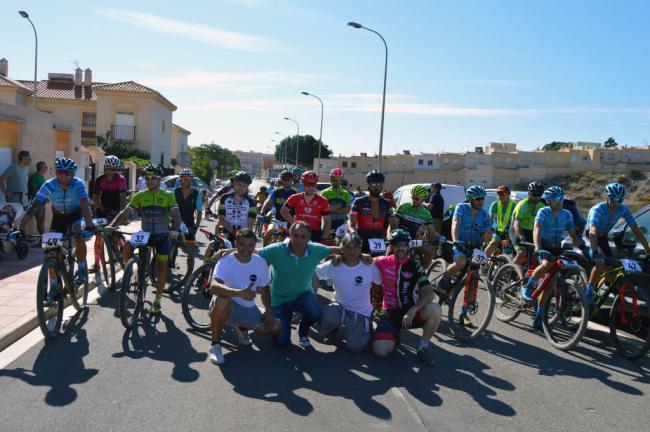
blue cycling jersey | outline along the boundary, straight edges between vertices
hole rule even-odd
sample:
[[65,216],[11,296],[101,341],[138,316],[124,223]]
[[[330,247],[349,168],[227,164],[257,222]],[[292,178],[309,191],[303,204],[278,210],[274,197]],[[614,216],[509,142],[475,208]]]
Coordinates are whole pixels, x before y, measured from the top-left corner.
[[45,182],[38,191],[34,199],[41,204],[45,203],[48,198],[51,201],[54,213],[73,213],[81,209],[80,204],[81,199],[88,198],[87,190],[82,180],[73,177],[70,183],[66,188],[62,188],[57,178],[53,178]]
[[297,190],[300,194],[300,192],[304,192],[304,189],[302,181],[301,181],[297,184],[294,182],[292,183],[291,188]]
[[611,214],[607,202],[602,202],[597,204],[591,208],[588,214],[588,222],[587,220],[588,226],[595,225],[599,236],[606,236],[616,223],[622,216],[628,225],[634,224],[635,220],[629,208],[624,204],[620,204],[613,214]]
[[567,210],[561,208],[556,217],[550,207],[544,207],[538,211],[535,221],[535,225],[541,224],[541,237],[543,244],[550,245],[555,248],[560,247],[562,240],[564,236],[564,232],[575,228],[575,226],[572,214]]
[[472,245],[477,245],[481,242],[481,237],[491,226],[490,221],[490,217],[487,211],[483,209],[478,210],[472,218],[472,210],[469,203],[461,203],[456,206],[453,216],[454,219],[460,219],[460,231],[459,229],[460,240]]

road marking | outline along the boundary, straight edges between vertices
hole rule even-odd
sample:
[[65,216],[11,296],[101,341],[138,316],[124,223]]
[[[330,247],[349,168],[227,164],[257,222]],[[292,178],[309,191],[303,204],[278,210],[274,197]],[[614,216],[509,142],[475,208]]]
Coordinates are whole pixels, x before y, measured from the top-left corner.
[[412,416],[419,424],[423,430],[428,431],[430,430],[426,425],[422,419],[414,408],[409,402],[405,396],[400,389],[396,387],[391,388],[392,393],[404,402],[407,407],[407,409]]

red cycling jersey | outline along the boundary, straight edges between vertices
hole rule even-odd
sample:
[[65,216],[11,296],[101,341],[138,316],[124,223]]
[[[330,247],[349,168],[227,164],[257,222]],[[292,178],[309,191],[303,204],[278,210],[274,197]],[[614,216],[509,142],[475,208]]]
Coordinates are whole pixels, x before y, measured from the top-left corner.
[[307,202],[305,198],[305,192],[301,193],[295,194],[288,198],[285,205],[289,208],[295,220],[307,222],[312,230],[313,231],[321,231],[321,223],[322,217],[330,214],[329,204],[328,200],[319,195],[314,195],[310,202]]

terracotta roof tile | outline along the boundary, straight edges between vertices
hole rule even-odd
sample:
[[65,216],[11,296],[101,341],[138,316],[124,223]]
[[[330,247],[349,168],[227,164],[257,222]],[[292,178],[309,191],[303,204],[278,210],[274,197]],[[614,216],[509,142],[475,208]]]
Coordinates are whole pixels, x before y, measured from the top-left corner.
[[32,93],[32,88],[27,87],[26,85],[20,82],[4,76],[0,75],[0,87],[14,87],[22,89]]

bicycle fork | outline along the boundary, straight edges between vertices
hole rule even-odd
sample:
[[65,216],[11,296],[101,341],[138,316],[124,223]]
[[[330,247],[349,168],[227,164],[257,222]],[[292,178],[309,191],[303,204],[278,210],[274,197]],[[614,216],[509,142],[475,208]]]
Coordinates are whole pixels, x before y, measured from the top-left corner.
[[633,321],[636,321],[637,315],[637,300],[638,298],[636,292],[633,288],[629,282],[625,282],[619,287],[619,291],[618,295],[621,309],[619,315],[619,323],[622,325],[631,325],[632,323],[627,319],[626,312],[626,306],[625,293],[628,288],[630,288],[632,292],[632,315]]

